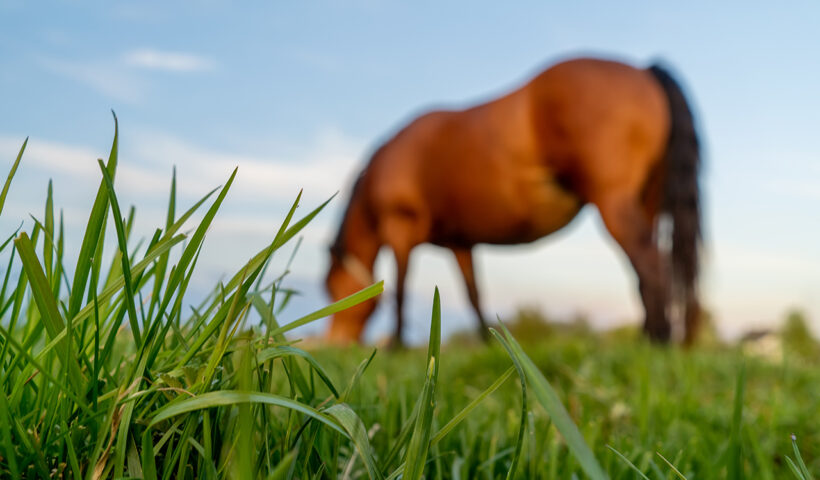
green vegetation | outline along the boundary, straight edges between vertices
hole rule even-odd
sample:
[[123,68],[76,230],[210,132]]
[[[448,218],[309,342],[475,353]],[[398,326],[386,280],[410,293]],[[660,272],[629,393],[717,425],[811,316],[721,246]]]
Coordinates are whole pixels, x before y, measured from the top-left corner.
[[[107,162],[100,161],[100,185],[76,259],[64,256],[64,224],[54,208],[50,184],[42,218],[0,243],[0,253],[7,256],[0,295],[0,478],[22,478],[353,478],[594,478],[809,478],[820,471],[820,383],[815,344],[801,340],[799,351],[788,349],[773,360],[748,356],[740,349],[715,345],[690,351],[649,346],[630,330],[597,336],[584,329],[540,328],[531,318],[500,327],[489,347],[461,341],[440,344],[441,316],[437,291],[432,302],[431,340],[426,351],[378,352],[365,348],[305,350],[285,332],[381,293],[381,283],[307,316],[290,321],[285,274],[268,279],[267,264],[325,205],[296,220],[297,198],[273,240],[199,304],[189,308],[185,294],[207,231],[236,175],[179,215],[173,178],[166,221],[147,241],[131,237],[135,209],[124,216],[115,193],[117,133]],[[0,196],[0,211],[25,148],[24,144]],[[104,248],[106,236],[114,235],[114,251]]]

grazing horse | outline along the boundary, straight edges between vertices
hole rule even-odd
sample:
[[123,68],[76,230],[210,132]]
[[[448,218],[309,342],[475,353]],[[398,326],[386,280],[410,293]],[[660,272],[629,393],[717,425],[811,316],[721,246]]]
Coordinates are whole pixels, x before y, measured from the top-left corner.
[[[690,108],[678,83],[661,66],[640,69],[618,62],[596,59],[574,59],[552,66],[515,91],[494,100],[463,110],[438,110],[419,116],[376,150],[355,183],[338,235],[331,249],[331,263],[325,285],[335,301],[371,284],[375,259],[382,245],[393,251],[397,267],[395,340],[401,342],[405,277],[412,248],[425,242],[451,249],[462,272],[470,301],[485,334],[473,266],[472,249],[477,244],[517,244],[535,241],[566,226],[586,204],[595,204],[609,233],[622,248],[636,272],[645,315],[643,330],[652,341],[669,342],[673,323],[685,330],[684,342],[693,340],[698,320],[697,281],[700,238],[699,145]],[[357,342],[376,303],[372,300],[335,315],[326,337],[333,343]]]

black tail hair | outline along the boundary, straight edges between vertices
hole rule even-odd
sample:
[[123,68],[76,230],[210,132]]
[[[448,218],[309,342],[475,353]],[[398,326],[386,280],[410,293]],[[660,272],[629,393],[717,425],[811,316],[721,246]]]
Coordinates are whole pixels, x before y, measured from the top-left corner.
[[[661,85],[667,96],[670,108],[671,126],[667,149],[664,160],[666,171],[661,209],[671,220],[672,226],[671,245],[672,289],[673,299],[686,310],[692,308],[697,309],[697,283],[699,271],[699,251],[702,238],[699,176],[701,164],[699,143],[691,110],[680,86],[667,70],[654,64],[649,70]],[[697,313],[686,311],[684,315],[687,320],[686,336],[689,340],[694,331]]]

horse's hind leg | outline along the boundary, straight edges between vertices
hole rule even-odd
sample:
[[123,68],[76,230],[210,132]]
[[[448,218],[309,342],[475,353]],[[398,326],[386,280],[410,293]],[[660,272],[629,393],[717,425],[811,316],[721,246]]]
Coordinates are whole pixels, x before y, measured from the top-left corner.
[[486,342],[489,338],[489,334],[486,322],[482,314],[480,306],[479,296],[475,279],[472,251],[470,248],[453,248],[452,250],[456,258],[464,280],[470,302],[479,322],[479,333],[482,339]]
[[596,202],[605,225],[613,237],[624,250],[638,276],[640,293],[645,312],[644,332],[654,341],[666,342],[670,339],[671,327],[665,312],[668,292],[667,280],[661,255],[653,237],[652,221],[641,201],[635,195],[611,196],[600,202]]
[[686,308],[684,321],[685,323],[685,334],[683,342],[688,346],[692,345],[696,339],[697,332],[699,331],[701,315],[700,306],[694,293],[695,292],[689,292],[686,299]]

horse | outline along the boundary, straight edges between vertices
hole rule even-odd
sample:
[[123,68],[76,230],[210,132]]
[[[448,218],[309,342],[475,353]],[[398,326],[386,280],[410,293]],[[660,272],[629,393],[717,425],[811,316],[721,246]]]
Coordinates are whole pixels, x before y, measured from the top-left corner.
[[[325,286],[333,300],[341,299],[372,283],[374,263],[382,246],[391,249],[396,261],[395,305],[396,325],[394,341],[401,343],[405,281],[412,249],[425,242],[452,250],[463,277],[469,299],[484,336],[487,331],[475,278],[472,248],[478,244],[510,245],[533,242],[566,226],[586,204],[595,205],[609,233],[627,256],[635,272],[644,312],[643,332],[651,341],[666,343],[682,329],[685,344],[694,340],[700,314],[697,287],[701,241],[700,162],[699,143],[692,112],[680,85],[666,69],[657,65],[644,69],[608,59],[581,58],[562,61],[541,72],[518,89],[496,99],[462,110],[435,110],[417,117],[376,150],[356,181],[333,245]],[[377,301],[371,300],[334,315],[325,338],[334,344],[359,341]]]

